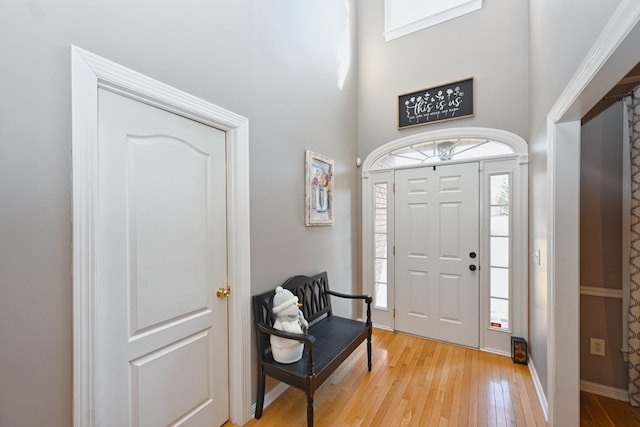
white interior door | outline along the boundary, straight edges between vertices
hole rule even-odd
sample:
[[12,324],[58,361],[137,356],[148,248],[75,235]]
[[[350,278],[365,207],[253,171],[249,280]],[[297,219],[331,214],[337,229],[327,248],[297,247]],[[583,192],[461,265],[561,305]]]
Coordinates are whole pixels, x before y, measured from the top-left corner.
[[97,425],[108,427],[135,426],[219,426],[229,419],[227,301],[216,297],[215,290],[227,284],[225,132],[100,88],[99,93],[98,143],[99,147],[99,211],[96,293],[96,337]]
[[478,163],[463,164],[396,170],[395,217],[396,276],[395,285],[395,330],[477,348],[479,344],[479,268],[479,176]]

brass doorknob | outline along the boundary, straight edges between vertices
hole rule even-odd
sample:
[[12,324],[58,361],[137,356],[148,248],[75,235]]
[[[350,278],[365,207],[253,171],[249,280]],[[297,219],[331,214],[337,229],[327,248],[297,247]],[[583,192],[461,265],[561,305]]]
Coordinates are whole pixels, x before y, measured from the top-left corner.
[[231,290],[230,286],[225,287],[227,288],[219,288],[216,293],[219,298],[226,298],[231,294]]

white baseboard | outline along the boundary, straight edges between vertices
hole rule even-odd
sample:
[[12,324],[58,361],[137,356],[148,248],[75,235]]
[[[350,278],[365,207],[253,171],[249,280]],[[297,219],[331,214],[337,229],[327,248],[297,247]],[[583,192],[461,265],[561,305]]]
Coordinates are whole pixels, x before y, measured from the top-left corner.
[[395,332],[395,330],[387,325],[384,325],[376,324],[374,321],[372,325],[374,329],[375,328],[388,331],[391,332]]
[[601,287],[596,287],[584,286],[580,285],[580,295],[586,295],[600,297],[610,298],[623,299],[623,289],[616,289]]
[[629,395],[627,390],[615,388],[613,387],[582,380],[580,382],[580,390],[583,391],[601,396],[610,398],[626,402],[629,402]]
[[[279,383],[265,394],[263,409],[265,409],[272,403],[285,391],[286,391],[289,386],[284,383]],[[253,403],[251,407],[251,417],[253,418],[255,417],[256,403]]]
[[499,355],[502,356],[511,357],[511,356],[510,352],[507,352],[500,350],[487,347],[483,347],[478,349],[483,352]]
[[529,369],[533,382],[545,419],[545,421],[549,422],[548,411],[548,404],[547,399],[545,395],[538,375],[531,357],[529,354],[528,360],[529,358],[528,365]]

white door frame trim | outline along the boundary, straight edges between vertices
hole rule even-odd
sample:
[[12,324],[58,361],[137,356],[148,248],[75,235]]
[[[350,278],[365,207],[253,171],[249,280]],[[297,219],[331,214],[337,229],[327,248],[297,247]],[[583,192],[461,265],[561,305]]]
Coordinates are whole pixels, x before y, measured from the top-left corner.
[[229,300],[229,345],[229,370],[230,420],[241,426],[251,418],[251,318],[247,305],[250,301],[249,132],[247,119],[79,48],[71,45],[72,97],[73,231],[73,261],[74,389],[74,427],[93,427],[95,423],[96,395],[95,372],[95,315],[97,200],[97,182],[98,88],[102,87],[225,131],[227,139],[228,277],[233,293]]
[[579,425],[579,357],[579,223],[580,119],[594,105],[637,63],[640,56],[640,47],[637,42],[640,37],[640,4],[635,0],[622,0],[547,116],[547,133],[548,155],[547,160],[548,192],[547,242],[548,262],[547,275],[548,323],[547,362],[547,394],[549,427]]
[[[514,225],[513,230],[513,283],[528,284],[528,143],[521,137],[511,132],[499,129],[480,127],[462,127],[460,128],[446,128],[423,132],[393,140],[373,150],[365,159],[362,165],[361,179],[362,197],[362,274],[365,291],[373,294],[374,273],[373,258],[373,219],[368,213],[372,206],[373,198],[369,181],[392,169],[371,170],[374,163],[381,157],[397,149],[435,140],[463,138],[474,138],[491,140],[503,143],[511,147],[515,152],[508,154],[449,161],[445,164],[479,162],[481,166],[481,177],[484,173],[485,165],[495,161],[514,159],[513,178],[513,190],[518,196],[513,208]],[[513,307],[522,307],[522,310],[513,310],[512,335],[528,338],[528,287],[523,286],[519,288],[515,287],[512,296]],[[496,341],[491,338],[505,333],[492,331],[482,326],[482,322],[488,318],[488,299],[484,301],[486,296],[483,292],[483,280],[481,279],[479,332],[480,336],[479,349],[487,351],[503,354],[495,345]],[[392,315],[384,315],[389,322],[384,324],[373,324],[384,329],[396,330]],[[389,313],[395,306],[394,298],[392,294],[389,298],[389,310],[373,309],[378,313],[385,311]],[[488,244],[484,242],[486,231],[483,224],[480,230],[480,243],[483,248]],[[392,260],[387,270],[390,276],[394,275],[395,267]],[[394,239],[392,227],[388,238]],[[389,287],[395,286],[393,280],[389,279]],[[480,206],[482,219],[483,203],[481,199]],[[384,180],[394,181],[387,175]],[[389,197],[394,197],[392,191]]]

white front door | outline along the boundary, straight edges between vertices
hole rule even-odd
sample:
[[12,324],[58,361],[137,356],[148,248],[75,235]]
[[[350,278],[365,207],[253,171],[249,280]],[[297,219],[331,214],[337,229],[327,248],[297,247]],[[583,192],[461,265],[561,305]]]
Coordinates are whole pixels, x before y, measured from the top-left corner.
[[225,132],[103,89],[98,92],[99,104],[98,134],[99,205],[96,292],[96,425],[104,427],[143,426],[220,426],[229,418],[227,300],[216,298],[215,289],[226,286],[227,258]]
[[479,261],[479,168],[478,163],[463,164],[396,170],[395,221],[396,277],[395,282],[395,330],[477,348],[479,344]]

